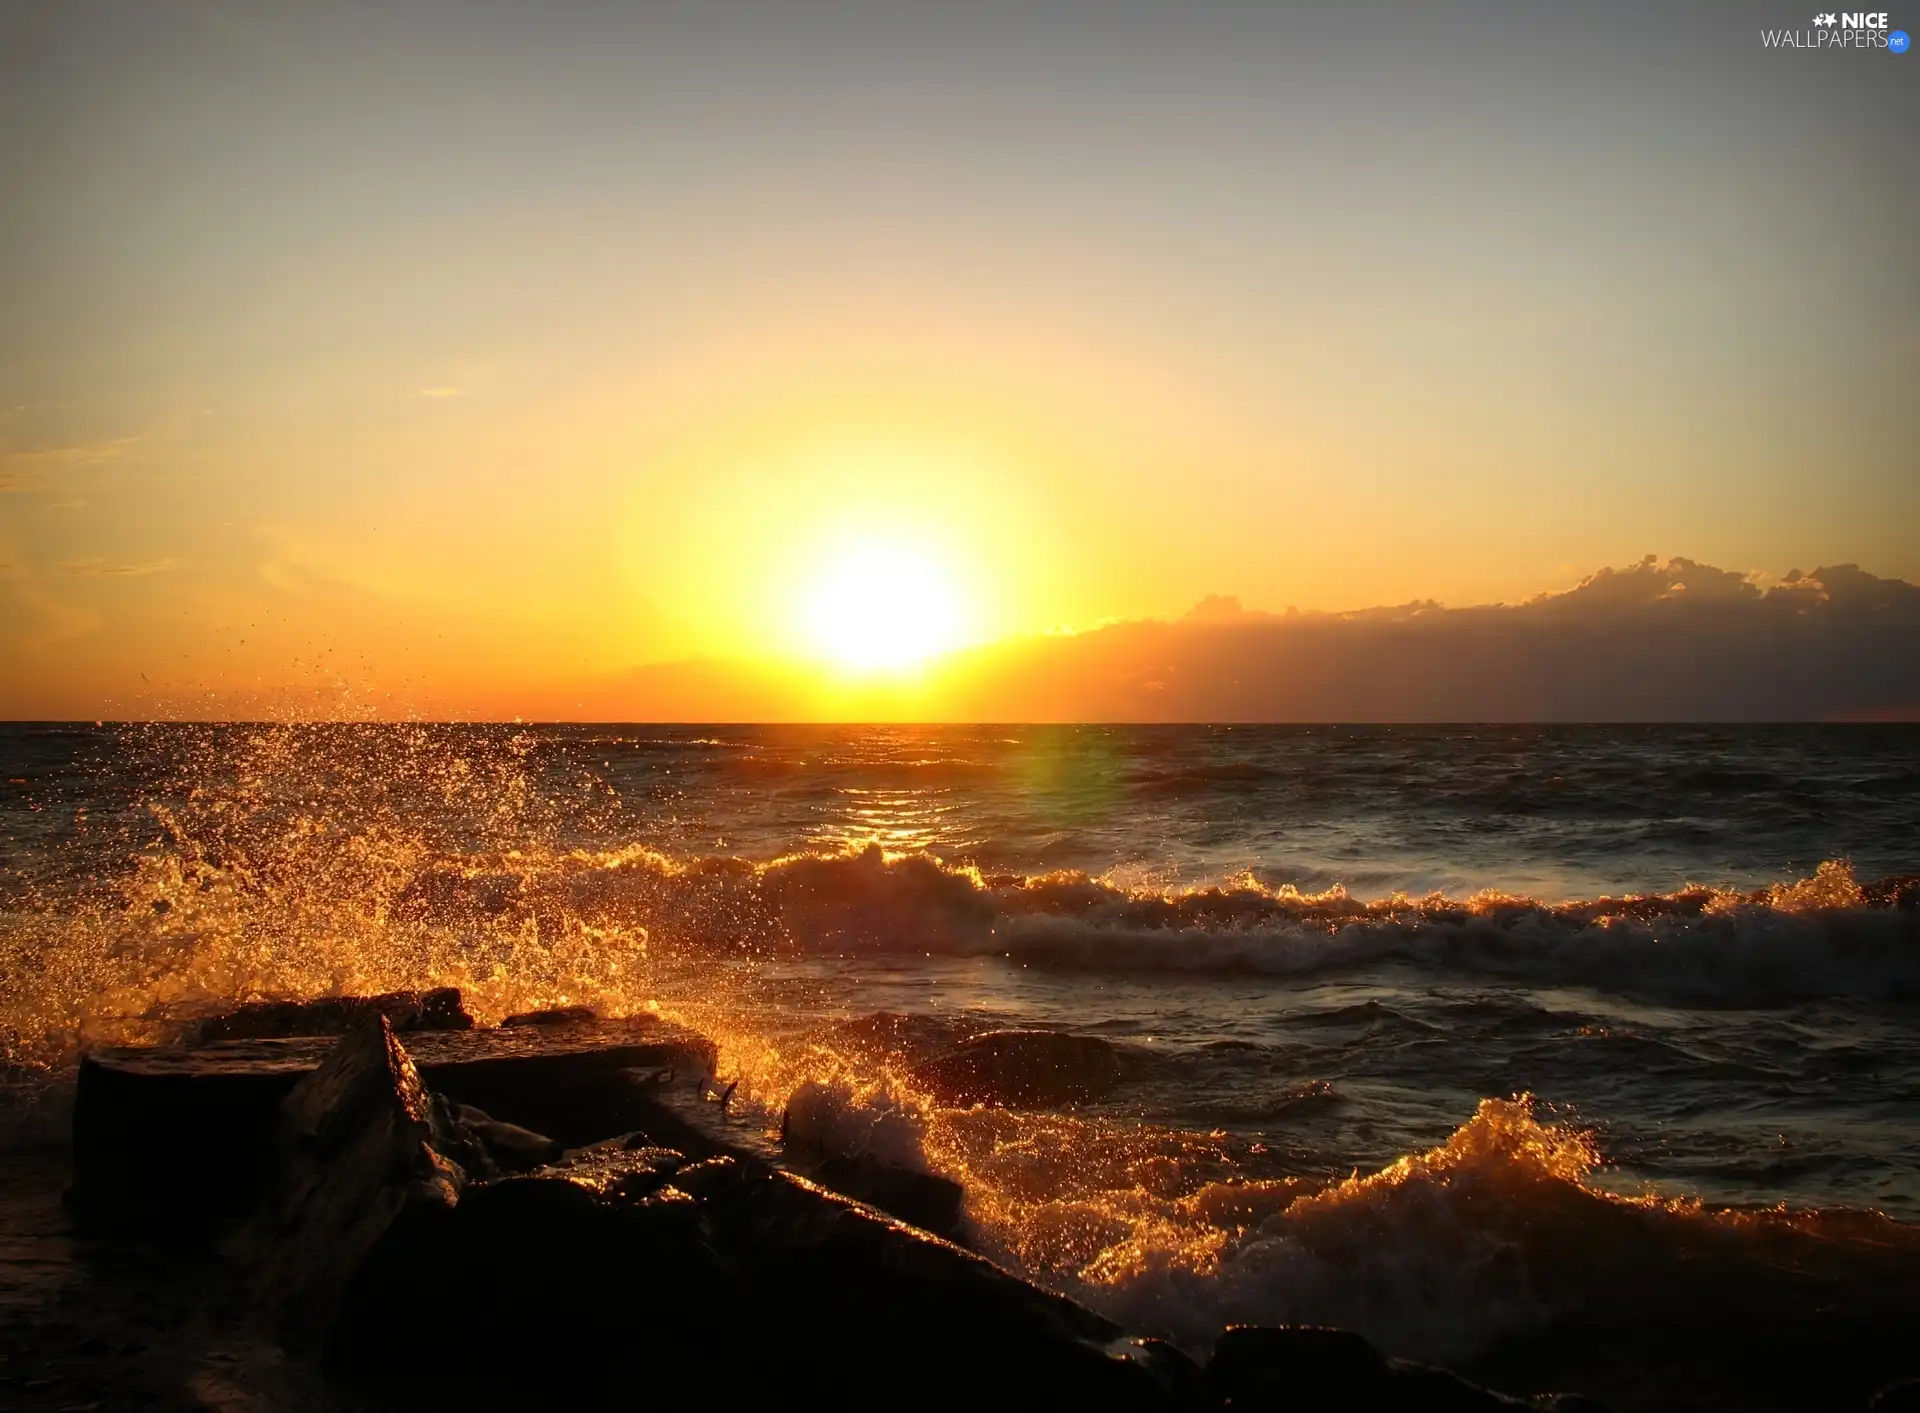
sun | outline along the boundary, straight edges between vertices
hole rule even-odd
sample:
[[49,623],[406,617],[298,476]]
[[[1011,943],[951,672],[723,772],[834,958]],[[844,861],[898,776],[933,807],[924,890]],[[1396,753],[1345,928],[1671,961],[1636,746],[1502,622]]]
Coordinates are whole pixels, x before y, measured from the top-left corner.
[[804,601],[804,628],[815,650],[844,669],[863,672],[894,671],[912,668],[959,645],[962,622],[961,603],[951,579],[930,556],[901,545],[875,544],[854,547],[831,562]]

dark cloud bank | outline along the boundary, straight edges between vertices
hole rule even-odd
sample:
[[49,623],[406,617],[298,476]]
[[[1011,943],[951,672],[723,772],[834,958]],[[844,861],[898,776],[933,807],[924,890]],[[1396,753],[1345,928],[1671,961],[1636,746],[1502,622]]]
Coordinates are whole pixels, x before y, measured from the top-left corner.
[[[1677,558],[1662,565],[1651,557],[1627,569],[1600,571],[1572,590],[1519,604],[1452,609],[1427,601],[1339,614],[1262,613],[1211,595],[1179,622],[1130,622],[1076,635],[1021,640],[970,653],[952,664],[931,696],[940,718],[1034,721],[1424,721],[1920,720],[1920,588],[1848,565],[1824,567],[1763,589],[1741,574]],[[651,668],[630,684],[654,716],[755,719],[792,714],[779,682],[742,677],[717,665]]]

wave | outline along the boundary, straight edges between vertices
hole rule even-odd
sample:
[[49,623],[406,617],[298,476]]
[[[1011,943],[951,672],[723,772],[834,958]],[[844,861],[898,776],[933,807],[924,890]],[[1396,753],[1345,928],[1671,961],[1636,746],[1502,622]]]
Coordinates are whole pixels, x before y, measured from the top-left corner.
[[1869,1332],[1914,1319],[1920,1229],[1860,1210],[1712,1209],[1690,1200],[1608,1191],[1603,1157],[1591,1134],[1539,1109],[1529,1095],[1486,1099],[1443,1144],[1344,1180],[1259,1172],[1212,1135],[1103,1122],[1087,1116],[936,1109],[889,1078],[864,1083],[803,1081],[786,1109],[795,1135],[827,1150],[943,1172],[962,1181],[979,1240],[988,1252],[1136,1327],[1201,1351],[1225,1323],[1319,1323],[1357,1329],[1394,1354],[1457,1365],[1492,1360],[1546,1331],[1584,1330],[1619,1347],[1631,1327],[1643,1371],[1701,1364],[1701,1334],[1723,1346],[1728,1310],[1742,1310],[1748,1331],[1797,1328],[1839,1303]]
[[1203,887],[1166,888],[1079,872],[986,874],[921,853],[890,855],[876,846],[756,862],[724,855],[676,857],[654,849],[465,849],[391,830],[329,831],[296,814],[262,840],[238,831],[197,832],[162,810],[163,839],[119,879],[64,886],[52,897],[11,899],[0,922],[0,1042],[10,1063],[69,1047],[113,1022],[160,1021],[179,1009],[248,999],[424,984],[459,984],[488,1012],[580,1000],[629,1008],[645,1002],[651,961],[706,955],[938,955],[984,957],[1057,972],[1316,978],[1388,968],[1432,976],[1575,987],[1708,1007],[1775,1006],[1833,997],[1908,1003],[1920,998],[1920,878],[1859,883],[1845,863],[1825,862],[1809,877],[1746,893],[1694,885],[1671,893],[1553,903],[1502,893],[1361,901],[1340,887],[1310,893],[1244,876]]
[[854,852],[798,855],[759,865],[720,857],[678,862],[646,852],[559,861],[545,877],[481,870],[439,870],[408,885],[396,915],[418,906],[443,922],[509,916],[535,920],[557,912],[610,925],[623,920],[646,926],[656,945],[715,943],[806,951],[996,955],[1025,966],[1093,972],[1135,971],[1206,975],[1312,976],[1385,966],[1553,985],[1573,985],[1705,1005],[1771,1005],[1833,996],[1906,1001],[1920,996],[1920,886],[1910,877],[1861,886],[1844,863],[1825,863],[1811,877],[1748,893],[1695,886],[1665,894],[1554,903],[1500,893],[1359,901],[1338,887],[1313,894],[1244,878],[1210,887],[1158,890],[1076,872],[987,875],[921,854],[889,855],[875,846]]

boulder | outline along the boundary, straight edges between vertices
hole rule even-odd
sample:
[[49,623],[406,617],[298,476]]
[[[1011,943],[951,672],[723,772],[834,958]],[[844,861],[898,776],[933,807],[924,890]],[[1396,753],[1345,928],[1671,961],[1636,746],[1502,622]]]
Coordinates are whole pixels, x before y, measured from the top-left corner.
[[910,1073],[915,1084],[945,1104],[983,1104],[1025,1108],[1038,1108],[1090,1102],[1106,1095],[1120,1079],[1122,1068],[1117,1051],[1105,1040],[1046,1031],[1010,1030],[975,1035],[948,1053],[917,1065]]
[[800,1170],[823,1187],[871,1206],[912,1225],[957,1242],[965,1235],[964,1190],[960,1183],[944,1176],[886,1164],[866,1154],[856,1157],[829,1157]]
[[[668,1181],[680,1164],[662,1149],[572,1155],[565,1166],[470,1188],[454,1209],[412,1211],[370,1255],[347,1292],[325,1355],[330,1368],[353,1386],[401,1407],[548,1407],[650,1391],[730,1388],[741,1352],[757,1342],[728,1318],[737,1302],[735,1275],[707,1242],[696,1204]],[[430,1350],[468,1351],[458,1360],[421,1357]]]
[[258,1269],[284,1338],[295,1347],[317,1344],[329,1329],[341,1291],[391,1224],[411,1208],[451,1211],[466,1181],[467,1173],[435,1148],[435,1111],[419,1075],[384,1015],[374,1012],[337,1044],[319,1067],[300,1080],[281,1102],[276,1137],[275,1182],[262,1210],[237,1239],[235,1250]]
[[1235,1326],[1221,1332],[1205,1371],[1210,1393],[1219,1405],[1238,1410],[1273,1410],[1288,1413],[1515,1413],[1530,1406],[1478,1387],[1445,1370],[1385,1357],[1361,1335],[1350,1331],[1316,1326]]
[[474,1106],[451,1103],[442,1096],[434,1096],[442,1101],[463,1134],[471,1136],[485,1152],[490,1165],[504,1172],[525,1172],[552,1162],[562,1156],[563,1146],[549,1137],[514,1124],[501,1121]]
[[622,1078],[638,1089],[631,1114],[652,1140],[701,1156],[738,1156],[793,1172],[831,1190],[951,1241],[962,1242],[966,1235],[963,1186],[950,1178],[889,1162],[870,1153],[837,1155],[803,1139],[789,1140],[784,1124],[780,1143],[770,1142],[757,1118],[732,1116],[727,1107],[705,1096],[712,1086],[664,1082],[658,1073],[629,1072]]
[[465,1011],[460,990],[441,988],[420,992],[409,990],[368,997],[336,997],[251,1003],[201,1023],[197,1037],[202,1043],[226,1040],[256,1039],[345,1034],[370,1014],[384,1015],[396,1032],[473,1029],[474,1018]]
[[[84,1056],[79,1067],[73,1123],[73,1183],[68,1197],[77,1217],[96,1229],[186,1234],[221,1226],[252,1211],[267,1189],[274,1161],[280,1101],[325,1059],[334,1041],[326,1036],[216,1042],[201,1046],[101,1048]],[[648,1111],[643,1086],[628,1082],[627,1070],[700,1074],[712,1068],[715,1047],[705,1037],[654,1019],[511,1029],[409,1032],[406,1044],[426,1086],[497,1120],[574,1146],[636,1129]]]
[[[408,1405],[551,1406],[685,1390],[724,1406],[783,1406],[827,1399],[836,1408],[894,1407],[921,1398],[949,1407],[994,1403],[1160,1410],[1182,1406],[1170,1390],[1180,1377],[1178,1352],[1128,1340],[1117,1326],[1071,1301],[1028,1285],[973,1254],[752,1158],[724,1156],[686,1161],[661,1149],[620,1144],[569,1155],[563,1165],[473,1188],[451,1209],[416,1208],[391,1226],[346,1293],[330,1354],[333,1369],[350,1384]],[[423,1349],[475,1350],[479,1357],[454,1361],[421,1359]]]

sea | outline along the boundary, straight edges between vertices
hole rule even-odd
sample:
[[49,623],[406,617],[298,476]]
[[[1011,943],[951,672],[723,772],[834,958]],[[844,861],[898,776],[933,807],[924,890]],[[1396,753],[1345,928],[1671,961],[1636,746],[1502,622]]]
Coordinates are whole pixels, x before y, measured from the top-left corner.
[[[1394,1354],[1476,1368],[1525,1368],[1526,1341],[1577,1311],[1615,1331],[1696,1318],[1702,1301],[1813,1320],[1839,1300],[1866,1322],[1903,1320],[1920,1261],[1920,734],[1914,726],[728,726],[344,724],[0,725],[0,1036],[6,1145],[57,1138],[77,1054],[92,1044],[174,1038],[197,1018],[242,1000],[455,984],[483,1023],[541,1004],[673,1016],[716,1035],[737,1112],[776,1131],[803,1090],[815,1142],[959,1179],[982,1253],[1128,1322],[1201,1351],[1224,1323],[1298,1321],[1356,1327]],[[1098,1102],[1046,1111],[943,1107],[913,1087],[912,1066],[976,1033],[1041,1028],[1105,1039],[1121,1060],[1121,1082]]]

